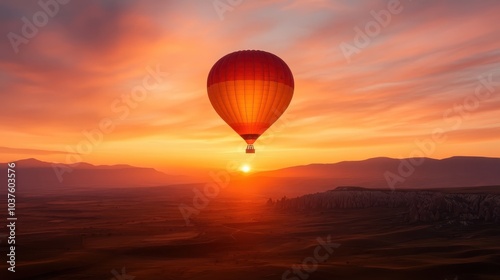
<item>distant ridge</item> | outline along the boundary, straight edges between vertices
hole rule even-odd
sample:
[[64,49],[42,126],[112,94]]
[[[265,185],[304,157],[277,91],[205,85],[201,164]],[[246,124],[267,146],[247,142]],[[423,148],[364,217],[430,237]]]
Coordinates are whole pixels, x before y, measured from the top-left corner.
[[[381,157],[357,161],[346,161],[330,164],[314,164],[290,167],[273,171],[261,172],[242,177],[234,176],[230,182],[243,188],[257,191],[262,190],[269,192],[293,194],[297,195],[321,191],[330,190],[336,186],[355,186],[365,188],[389,189],[387,174],[400,177],[392,187],[396,189],[420,189],[486,186],[500,186],[500,158],[457,156],[444,159],[421,158],[413,159],[397,159]],[[185,176],[168,175],[151,168],[136,167],[122,164],[118,165],[94,165],[87,163],[80,163],[72,165],[64,165],[42,161],[32,158],[17,160],[17,178],[19,191],[74,188],[136,187],[168,185],[201,182]],[[419,161],[420,165],[412,167],[413,171],[401,174],[401,166],[407,166],[412,162]],[[7,164],[3,162],[0,166],[0,180],[6,181],[7,177],[6,170]],[[54,167],[64,168],[61,182]]]
[[[18,191],[49,190],[71,188],[100,188],[135,187],[154,186],[189,183],[194,181],[185,176],[169,175],[151,168],[136,167],[128,165],[93,165],[85,162],[68,165],[57,163],[44,162],[33,158],[29,158],[16,161],[16,178]],[[7,181],[7,163],[0,163],[0,177],[2,181]]]
[[[380,157],[357,161],[345,161],[329,164],[312,164],[285,168],[272,171],[262,172],[252,175],[256,177],[274,179],[280,181],[300,180],[302,181],[313,180],[324,185],[329,184],[330,188],[334,186],[358,186],[368,188],[391,188],[387,178],[392,179],[393,188],[437,188],[483,186],[488,185],[500,185],[500,158],[459,156],[442,159],[422,158],[413,158],[399,159]],[[418,165],[412,164],[412,162],[422,162]]]
[[[51,168],[55,164],[61,164],[59,163],[54,163],[42,161],[34,158],[26,158],[28,159],[23,159],[15,161],[17,165],[23,168]],[[83,162],[72,164],[67,165],[77,168],[82,169],[113,169],[134,168],[138,168],[136,167],[124,164],[110,165],[94,165],[89,163]]]

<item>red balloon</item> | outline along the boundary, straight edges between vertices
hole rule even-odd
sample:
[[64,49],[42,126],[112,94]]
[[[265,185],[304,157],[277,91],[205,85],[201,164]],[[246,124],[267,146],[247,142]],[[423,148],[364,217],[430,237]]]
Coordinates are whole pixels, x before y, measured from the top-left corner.
[[207,89],[210,101],[215,110],[224,121],[245,140],[248,145],[246,151],[248,153],[255,153],[253,143],[282,115],[289,105],[293,96],[294,82],[292,72],[285,62],[276,55],[264,51],[252,50],[244,50],[235,52],[224,56],[214,64],[208,76]]

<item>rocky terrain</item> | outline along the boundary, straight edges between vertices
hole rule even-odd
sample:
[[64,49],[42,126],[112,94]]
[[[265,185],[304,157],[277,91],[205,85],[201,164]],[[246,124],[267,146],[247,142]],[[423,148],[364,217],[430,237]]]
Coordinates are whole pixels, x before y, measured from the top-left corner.
[[291,211],[322,211],[336,209],[363,208],[372,208],[376,207],[387,208],[400,208],[404,210],[406,220],[414,222],[431,222],[438,221],[457,222],[465,225],[474,222],[487,222],[500,223],[500,194],[496,192],[477,191],[459,191],[439,190],[425,191],[411,190],[399,191],[366,189],[357,187],[339,187],[334,190],[321,193],[312,194],[290,199],[284,197],[278,201],[269,200],[268,205],[276,209]]

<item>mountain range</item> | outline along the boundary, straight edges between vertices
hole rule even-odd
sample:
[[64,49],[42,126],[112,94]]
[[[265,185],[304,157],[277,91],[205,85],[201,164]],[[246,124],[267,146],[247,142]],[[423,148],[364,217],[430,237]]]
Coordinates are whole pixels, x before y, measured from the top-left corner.
[[[17,191],[23,191],[42,190],[68,188],[115,187],[138,187],[180,184],[190,182],[189,178],[185,176],[173,175],[166,174],[151,168],[136,167],[128,165],[94,165],[87,163],[81,163],[69,165],[41,161],[36,159],[30,158],[16,161],[15,171],[16,175]],[[7,163],[2,163],[0,169],[0,177],[3,181],[7,182]]]
[[500,185],[500,158],[474,157],[457,156],[444,159],[419,158],[394,159],[381,157],[358,161],[346,161],[330,164],[314,164],[291,167],[261,173],[254,175],[263,178],[272,178],[284,181],[304,181],[304,178],[314,178],[317,184],[327,184],[334,187],[339,186],[357,186],[369,188],[386,188],[390,189],[405,188],[414,188],[418,189],[479,186]]
[[[500,185],[500,158],[474,157],[453,157],[444,159],[418,158],[403,159],[383,158],[375,158],[358,161],[346,161],[330,164],[314,164],[290,167],[271,171],[259,172],[247,176],[235,175],[230,179],[244,187],[257,188],[270,188],[277,187],[291,191],[297,190],[301,193],[308,193],[332,189],[338,186],[356,186],[368,188],[395,189],[419,189]],[[170,175],[151,168],[136,167],[128,165],[94,165],[87,163],[81,163],[73,165],[65,165],[40,161],[36,159],[26,159],[16,161],[17,186],[22,189],[28,190],[62,188],[115,187],[136,187],[169,185],[198,182],[188,176]],[[0,179],[6,183],[7,177],[7,164],[3,162],[0,166]]]

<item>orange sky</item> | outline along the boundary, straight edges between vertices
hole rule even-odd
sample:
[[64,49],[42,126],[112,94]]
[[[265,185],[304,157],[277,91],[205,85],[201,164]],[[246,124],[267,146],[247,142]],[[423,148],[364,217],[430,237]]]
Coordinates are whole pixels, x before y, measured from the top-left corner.
[[[58,10],[32,37],[14,46],[9,34],[23,35],[23,17],[32,22],[35,14],[43,9],[33,0],[28,4],[19,0],[0,4],[0,33],[4,35],[0,43],[0,162],[35,156],[42,160],[69,163],[80,160],[96,164],[128,163],[134,165],[155,167],[164,171],[223,168],[230,162],[249,163],[257,170],[273,169],[292,165],[362,159],[379,156],[400,157],[420,155],[416,140],[434,146],[423,155],[435,158],[464,155],[500,156],[500,32],[498,25],[499,1],[402,1],[394,7],[389,20],[380,24],[372,37],[347,59],[341,46],[355,46],[356,26],[362,30],[375,19],[372,12],[387,11],[389,1],[266,1],[244,1],[222,13],[213,6],[223,7],[238,1],[74,1],[58,6]],[[254,157],[244,154],[245,142],[223,122],[212,108],[206,93],[206,78],[211,66],[223,55],[240,49],[260,49],[274,53],[287,62],[295,76],[295,94],[287,113],[256,144],[257,153]],[[101,131],[102,138],[93,132],[94,144],[88,145],[84,131]],[[433,131],[442,132],[443,141],[430,141]],[[144,78],[149,82],[147,91],[140,91]],[[492,81],[480,84],[480,76]],[[155,76],[149,73],[156,70],[162,73]]]

